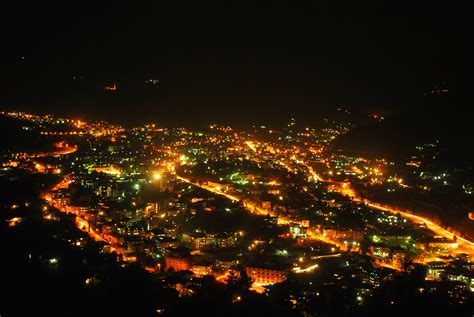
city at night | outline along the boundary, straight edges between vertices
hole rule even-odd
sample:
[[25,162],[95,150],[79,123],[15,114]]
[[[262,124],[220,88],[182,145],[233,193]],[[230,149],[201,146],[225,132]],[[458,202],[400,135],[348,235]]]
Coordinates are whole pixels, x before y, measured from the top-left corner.
[[139,1],[126,3],[105,1],[49,2],[28,1],[0,4],[2,45],[0,56],[0,242],[2,253],[0,269],[0,317],[26,316],[474,316],[474,163],[471,102],[464,93],[467,81],[464,73],[467,42],[458,8],[449,4],[423,3],[304,1],[228,1],[191,2]]

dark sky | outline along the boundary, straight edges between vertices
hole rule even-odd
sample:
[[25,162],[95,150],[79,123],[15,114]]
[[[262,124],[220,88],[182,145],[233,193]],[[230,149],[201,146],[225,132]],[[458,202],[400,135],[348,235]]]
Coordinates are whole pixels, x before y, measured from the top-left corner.
[[[1,2],[0,9],[1,42],[0,108],[11,108],[39,112],[51,112],[88,118],[103,118],[131,124],[155,121],[166,125],[206,123],[213,121],[235,124],[278,121],[293,115],[310,121],[339,106],[359,111],[378,109],[394,112],[417,106],[425,89],[437,82],[447,81],[449,85],[459,81],[458,75],[462,62],[463,41],[455,8],[450,8],[447,2],[441,7],[432,2],[402,1],[378,1],[369,5],[362,1],[253,1],[252,5],[244,1],[126,1],[103,1],[99,4],[85,1],[20,1],[16,4]],[[112,82],[118,83],[119,91],[115,94],[103,92],[103,86]],[[144,81],[149,78],[160,79],[160,84],[155,88],[146,87]]]

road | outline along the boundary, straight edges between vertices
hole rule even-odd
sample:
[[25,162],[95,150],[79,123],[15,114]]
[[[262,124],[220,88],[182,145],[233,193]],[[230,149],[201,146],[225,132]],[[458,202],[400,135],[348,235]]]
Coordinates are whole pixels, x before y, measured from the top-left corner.
[[[402,211],[395,207],[385,205],[372,201],[364,200],[360,199],[358,193],[351,187],[349,182],[334,182],[334,181],[325,179],[315,172],[311,165],[303,160],[294,156],[291,160],[295,163],[304,166],[310,175],[319,182],[333,185],[333,188],[343,195],[348,197],[355,202],[362,202],[374,209],[392,213],[398,214],[416,224],[423,224],[437,235],[445,238],[451,240],[455,238],[459,246],[458,250],[469,254],[474,259],[474,242],[460,236],[456,236],[451,232],[430,220],[428,218],[417,215],[413,212],[408,210]],[[316,234],[311,237],[328,243],[336,244],[333,241],[328,241],[325,237]],[[292,170],[284,161],[276,161],[281,165],[291,172]],[[252,148],[248,143],[247,145]]]
[[342,183],[342,186],[335,186],[339,193],[350,198],[353,202],[365,203],[367,206],[377,210],[398,214],[416,224],[423,225],[427,225],[425,226],[437,235],[445,238],[451,240],[455,238],[459,246],[459,250],[468,254],[474,259],[474,242],[462,237],[456,235],[425,217],[417,215],[413,212],[408,210],[402,211],[395,207],[381,204],[376,202],[365,199],[361,199],[359,195],[351,188],[349,183]]
[[219,186],[215,187],[204,184],[200,184],[192,181],[188,178],[183,177],[176,174],[175,175],[176,178],[182,181],[193,185],[194,186],[204,189],[215,194],[223,196],[229,199],[234,202],[242,202],[245,208],[249,210],[252,213],[256,213],[262,215],[266,215],[275,216],[273,211],[265,209],[260,207],[255,203],[246,200],[242,200],[242,199],[236,196],[225,193]]
[[300,161],[297,163],[303,164],[314,178],[321,182],[335,185],[334,187],[338,192],[356,202],[362,202],[374,209],[401,215],[403,217],[417,224],[423,224],[437,235],[438,235],[447,239],[452,240],[456,237],[456,241],[460,246],[462,251],[468,253],[472,257],[474,257],[474,242],[459,236],[456,236],[451,232],[443,228],[427,218],[417,215],[410,211],[401,211],[397,208],[392,206],[383,205],[374,201],[364,200],[360,199],[360,195],[357,194],[354,189],[351,188],[350,183],[346,182],[335,182],[323,179],[320,175],[316,174],[309,164]]
[[443,228],[426,218],[405,211],[401,211],[395,208],[388,206],[384,206],[377,203],[372,202],[365,200],[364,202],[370,207],[380,210],[393,213],[399,213],[403,217],[408,219],[415,223],[419,224],[423,224],[432,231],[438,235],[448,239],[452,240],[456,237],[456,242],[463,247],[470,251],[471,255],[474,255],[474,242],[468,240],[462,237],[456,236],[451,232]]
[[[105,242],[111,245],[111,251],[114,251],[122,255],[125,260],[130,259],[125,254],[124,250],[117,246],[113,247],[111,242],[106,236],[102,236],[96,232],[89,222],[84,217],[84,215],[80,215],[78,211],[72,206],[60,204],[54,197],[53,192],[62,189],[67,189],[72,182],[72,175],[68,174],[63,177],[50,191],[43,194],[42,197],[51,206],[64,213],[72,213],[76,215],[76,219],[75,221],[77,228],[85,232],[93,239],[100,242]],[[77,151],[77,146],[71,146],[63,142],[56,143],[57,151],[46,153],[40,153],[33,156],[35,157],[55,156],[72,154]]]
[[55,144],[56,148],[56,150],[51,152],[43,152],[31,155],[32,158],[36,158],[50,156],[55,156],[66,155],[71,154],[77,151],[77,146],[72,146],[66,143],[62,142],[59,142]]

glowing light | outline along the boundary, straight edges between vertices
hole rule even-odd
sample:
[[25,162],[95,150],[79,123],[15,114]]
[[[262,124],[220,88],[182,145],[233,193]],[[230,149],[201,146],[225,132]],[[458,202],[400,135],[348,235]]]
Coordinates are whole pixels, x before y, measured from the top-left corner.
[[162,175],[160,173],[156,172],[153,174],[153,178],[156,180],[160,180],[162,177]]
[[49,259],[49,261],[50,264],[54,264],[58,263],[58,259],[56,258],[53,258]]
[[303,269],[299,268],[295,268],[292,270],[296,273],[306,273],[314,271],[319,265],[317,264],[313,264],[315,265],[312,265],[308,267]]
[[255,144],[251,141],[246,141],[245,144],[254,152],[258,151],[257,150]]
[[89,170],[94,171],[100,173],[104,173],[110,175],[117,176],[121,174],[121,170],[118,167],[114,166],[110,165],[112,166],[93,167]]

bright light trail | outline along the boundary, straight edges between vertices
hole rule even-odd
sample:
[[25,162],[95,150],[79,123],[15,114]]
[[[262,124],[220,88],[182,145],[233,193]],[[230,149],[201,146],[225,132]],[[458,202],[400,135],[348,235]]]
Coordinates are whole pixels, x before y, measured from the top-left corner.
[[305,273],[314,271],[319,265],[317,264],[313,264],[315,265],[312,265],[308,267],[303,269],[299,268],[295,268],[292,270],[296,273]]

